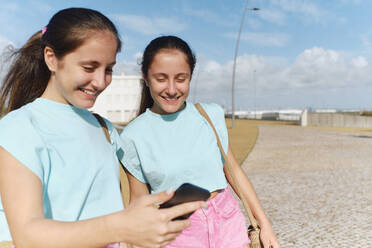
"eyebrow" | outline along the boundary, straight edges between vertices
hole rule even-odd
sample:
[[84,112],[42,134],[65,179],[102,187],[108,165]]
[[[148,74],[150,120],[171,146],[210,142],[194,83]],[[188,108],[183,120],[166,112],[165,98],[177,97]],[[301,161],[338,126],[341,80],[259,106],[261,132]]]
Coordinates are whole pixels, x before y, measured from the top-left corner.
[[176,74],[176,76],[190,76],[190,74],[188,73],[178,73],[180,74]]
[[[169,76],[167,75],[169,74],[160,72],[158,73],[154,73],[151,75],[156,76]],[[182,72],[175,75],[176,76],[188,76],[191,74],[184,72]]]
[[[93,60],[84,60],[86,61],[82,61],[78,64],[91,64],[95,66],[98,66],[102,64],[97,61]],[[111,62],[113,63],[107,64],[110,66],[114,66],[116,63],[116,61]]]

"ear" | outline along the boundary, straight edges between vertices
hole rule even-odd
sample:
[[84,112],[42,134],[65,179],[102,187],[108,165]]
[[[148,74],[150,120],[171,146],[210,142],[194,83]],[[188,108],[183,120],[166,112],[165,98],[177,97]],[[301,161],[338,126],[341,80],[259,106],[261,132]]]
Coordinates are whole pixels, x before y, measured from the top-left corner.
[[55,72],[58,66],[58,60],[55,54],[53,49],[48,46],[47,45],[44,49],[44,59],[46,64],[48,68],[51,72]]
[[144,82],[147,87],[149,87],[149,85],[148,81],[145,76],[145,75],[142,74],[142,77]]

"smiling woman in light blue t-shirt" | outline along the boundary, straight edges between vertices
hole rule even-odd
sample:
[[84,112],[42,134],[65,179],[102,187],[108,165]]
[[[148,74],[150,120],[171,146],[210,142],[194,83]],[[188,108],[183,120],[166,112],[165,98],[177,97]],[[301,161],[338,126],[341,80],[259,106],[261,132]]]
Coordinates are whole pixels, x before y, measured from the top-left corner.
[[[198,209],[190,218],[191,225],[186,230],[165,248],[195,247],[238,248],[246,247],[249,242],[244,217],[239,208],[238,203],[232,196],[227,187],[226,176],[230,180],[230,176],[225,174],[224,161],[218,148],[216,138],[211,127],[192,103],[187,101],[192,74],[196,63],[195,57],[187,43],[178,37],[172,36],[162,36],[151,41],[144,51],[142,63],[142,72],[145,83],[143,90],[139,116],[128,125],[120,134],[121,138],[127,141],[124,146],[127,155],[123,162],[129,173],[129,180],[131,187],[131,200],[150,193],[147,186],[150,186],[152,193],[160,192],[169,188],[177,188],[184,183],[191,183],[206,189],[212,193],[208,201],[209,209]],[[261,205],[251,184],[234,157],[229,144],[223,109],[216,104],[201,104],[211,119],[222,142],[223,148],[227,154],[239,183],[261,228],[261,240],[265,247],[279,248],[279,244],[270,222],[265,214]]]
[[112,72],[121,43],[115,26],[108,18],[95,10],[80,8],[68,8],[60,11],[54,15],[47,26],[33,35],[24,46],[15,53],[13,62],[0,89],[0,110],[6,108],[7,114],[0,121],[0,247],[3,241],[8,241],[18,247],[56,248],[77,247],[119,247],[119,242],[131,243],[143,247],[159,247],[168,244],[188,225],[188,221],[171,221],[176,217],[193,211],[202,207],[202,202],[187,204],[167,210],[154,208],[154,204],[168,200],[173,194],[164,192],[151,196],[144,197],[124,210],[120,190],[118,159],[124,160],[126,153],[120,138],[112,124],[106,120],[111,142],[107,142],[103,131],[98,121],[87,109],[92,107],[97,97],[111,82]]

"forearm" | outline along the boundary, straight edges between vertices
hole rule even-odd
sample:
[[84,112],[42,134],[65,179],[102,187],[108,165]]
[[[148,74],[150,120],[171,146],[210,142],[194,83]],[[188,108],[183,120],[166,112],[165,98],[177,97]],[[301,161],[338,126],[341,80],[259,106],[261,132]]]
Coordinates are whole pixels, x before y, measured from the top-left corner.
[[260,226],[267,225],[271,225],[271,223],[266,215],[253,186],[245,173],[235,158],[230,147],[229,146],[228,154],[228,158],[230,165],[230,169],[235,176],[235,181],[234,181],[232,177],[229,170],[228,171],[226,163],[224,168],[226,177],[236,194],[241,198],[240,196],[235,182],[240,182],[239,183],[239,186],[245,197],[251,209],[252,213],[258,222]]
[[[240,183],[240,187],[251,209],[252,213],[258,222],[260,226],[271,224],[270,220],[269,219],[265,213],[254,188],[252,184],[242,169],[236,169],[235,172],[236,177],[238,182]],[[236,193],[240,197],[235,186],[233,188]]]
[[[237,194],[241,199],[235,182],[239,182],[239,186],[240,190],[244,196],[253,214],[261,228],[260,239],[264,247],[272,247],[279,248],[280,245],[277,239],[271,223],[268,217],[267,217],[255,191],[253,186],[245,173],[235,158],[233,154],[230,146],[229,145],[228,156],[228,161],[230,165],[230,169],[229,170],[227,164],[225,164],[224,171],[227,179],[232,187]],[[234,181],[231,174],[230,176],[230,171],[235,177]]]
[[103,247],[109,244],[124,241],[119,237],[125,237],[125,230],[118,227],[117,221],[119,220],[124,221],[123,218],[118,216],[121,213],[115,213],[113,214],[92,219],[73,222],[63,222],[46,219],[38,218],[33,219],[23,225],[22,227],[15,230],[14,241],[17,248],[28,247],[26,248],[38,247],[36,248],[50,247],[59,248],[72,247]]

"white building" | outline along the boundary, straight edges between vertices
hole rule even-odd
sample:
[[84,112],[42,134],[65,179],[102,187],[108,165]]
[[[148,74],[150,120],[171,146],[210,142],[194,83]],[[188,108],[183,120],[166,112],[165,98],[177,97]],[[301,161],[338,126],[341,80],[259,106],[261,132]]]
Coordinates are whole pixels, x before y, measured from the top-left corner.
[[112,81],[110,85],[104,90],[97,99],[95,105],[90,110],[103,116],[113,122],[117,123],[128,122],[136,117],[137,112],[139,108],[142,88],[143,85],[141,76],[130,76],[122,74],[120,75],[113,75]]
[[235,115],[237,118],[244,119],[249,119],[266,120],[270,120],[291,121],[299,121],[301,116],[302,110],[298,109],[283,109],[281,110],[267,110],[245,111],[235,111]]

